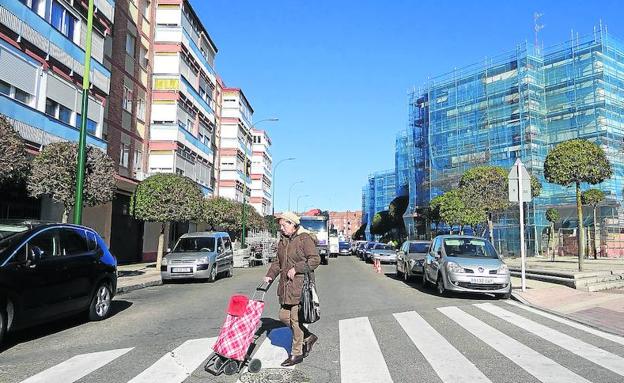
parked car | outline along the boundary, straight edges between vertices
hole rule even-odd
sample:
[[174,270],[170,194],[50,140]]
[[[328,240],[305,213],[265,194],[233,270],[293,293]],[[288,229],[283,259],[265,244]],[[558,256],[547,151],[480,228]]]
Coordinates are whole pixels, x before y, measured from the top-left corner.
[[222,232],[195,232],[182,235],[171,252],[164,256],[161,265],[161,276],[163,280],[184,279],[203,279],[214,282],[219,274],[224,274],[228,277],[233,276],[233,251],[229,234]]
[[110,252],[103,240],[93,229],[78,225],[24,221],[0,221],[0,345],[6,333],[81,312],[85,312],[90,320],[98,321],[108,317],[117,285],[117,260]]
[[347,242],[341,241],[343,242],[339,242],[339,254],[344,255],[348,255],[350,252],[351,243]]
[[365,243],[366,241],[361,240],[351,241],[351,246],[350,251],[351,255],[357,255],[357,251],[358,247],[361,243]]
[[380,260],[380,263],[396,263],[396,255],[397,257],[396,251],[393,246],[379,243],[380,244],[376,244],[370,252],[373,260]]
[[368,241],[363,241],[359,243],[356,249],[356,254],[359,258],[363,259],[363,255],[365,251],[366,246],[368,243]]
[[378,242],[370,241],[366,243],[366,245],[362,248],[361,252],[363,260],[367,262],[372,262],[371,250],[374,248],[377,243]]
[[432,241],[422,240],[410,240],[405,241],[397,253],[396,264],[396,273],[397,277],[403,277],[404,281],[408,281],[416,274],[421,275],[423,272],[423,267],[427,253],[428,253]]
[[435,284],[440,295],[444,295],[446,291],[468,292],[475,293],[489,293],[505,299],[510,297],[512,289],[509,269],[501,259],[492,245],[486,239],[470,236],[444,235],[435,238],[425,259],[423,278],[423,285],[427,286],[430,282]]

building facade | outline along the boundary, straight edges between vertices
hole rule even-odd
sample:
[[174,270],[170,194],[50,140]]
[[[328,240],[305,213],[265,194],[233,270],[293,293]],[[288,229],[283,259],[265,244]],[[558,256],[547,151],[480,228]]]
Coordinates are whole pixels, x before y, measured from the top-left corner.
[[191,6],[188,0],[156,0],[152,87],[152,101],[150,121],[148,173],[166,172],[184,175],[195,181],[207,196],[214,195],[216,180],[214,168],[215,154],[217,150],[216,136],[217,122],[215,114],[217,91],[216,73],[213,69],[217,48]]
[[272,215],[272,184],[273,180],[272,171],[272,157],[270,149],[272,143],[266,131],[252,128],[252,137],[253,142],[252,147],[251,182],[251,188],[250,203],[256,209],[261,216]]
[[219,196],[242,202],[244,197],[247,201],[251,196],[252,183],[250,175],[252,170],[252,147],[253,143],[252,124],[253,109],[241,89],[237,88],[231,88],[223,86],[222,95],[222,110],[220,132],[220,153]]
[[347,241],[351,240],[352,236],[359,228],[361,224],[362,218],[362,211],[351,211],[335,212],[331,211],[333,212],[329,212],[329,224],[330,228],[337,230],[338,235],[345,238]]
[[[624,81],[622,43],[602,29],[594,34],[540,51],[529,44],[519,45],[515,51],[432,79],[422,90],[411,97],[410,128],[413,141],[408,143],[407,151],[414,153],[414,161],[408,164],[414,169],[409,172],[410,206],[404,218],[410,236],[420,235],[413,221],[419,209],[424,209],[432,198],[454,187],[465,170],[478,165],[489,164],[510,168],[518,157],[522,160],[530,173],[536,176],[543,184],[541,195],[529,204],[526,218],[528,246],[537,253],[544,247],[541,239],[547,224],[544,214],[547,208],[556,207],[562,215],[562,226],[576,226],[574,190],[547,183],[544,177],[543,162],[549,150],[559,143],[576,138],[587,139],[599,145],[606,151],[614,170],[614,177],[596,186],[608,195],[600,210],[600,220],[620,221],[624,217],[620,205],[624,167],[621,154],[624,141],[624,131],[621,127],[624,120],[623,95],[621,85]],[[506,253],[517,253],[519,248],[517,212],[511,210],[497,218],[496,234],[497,248]],[[585,225],[591,225],[591,214],[587,214]]]
[[367,184],[363,188],[363,199],[362,222],[367,224],[365,232],[367,240],[371,240],[372,236],[370,230],[373,218],[377,213],[388,209],[391,202],[396,196],[396,185],[397,179],[395,170],[378,171],[369,175]]

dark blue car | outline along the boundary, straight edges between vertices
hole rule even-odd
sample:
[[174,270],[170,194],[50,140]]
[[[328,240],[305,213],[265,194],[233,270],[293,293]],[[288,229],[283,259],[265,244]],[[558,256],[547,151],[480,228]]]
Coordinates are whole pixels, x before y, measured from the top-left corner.
[[101,237],[92,229],[78,225],[23,222],[0,222],[0,345],[6,332],[82,312],[88,314],[89,320],[103,320],[109,315],[112,299],[116,291],[117,279],[117,260],[109,251]]

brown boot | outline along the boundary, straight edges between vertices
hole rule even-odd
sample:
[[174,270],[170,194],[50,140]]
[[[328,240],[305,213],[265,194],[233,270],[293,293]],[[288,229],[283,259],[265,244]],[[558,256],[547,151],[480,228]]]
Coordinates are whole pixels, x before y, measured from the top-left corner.
[[318,339],[319,338],[315,335],[313,334],[308,337],[309,338],[304,339],[303,356],[307,357],[311,351],[313,346]]
[[282,367],[288,367],[293,366],[297,364],[302,362],[304,357],[302,356],[304,355],[292,355],[283,362],[281,364]]

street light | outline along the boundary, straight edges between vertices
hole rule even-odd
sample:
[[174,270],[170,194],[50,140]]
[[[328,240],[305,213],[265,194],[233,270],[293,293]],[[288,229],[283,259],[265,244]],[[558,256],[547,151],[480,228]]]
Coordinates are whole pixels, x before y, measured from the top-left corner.
[[299,201],[300,199],[305,197],[309,197],[309,195],[307,194],[303,195],[301,195],[297,197],[297,203],[296,207],[297,205],[296,211],[298,215],[299,213]]
[[300,184],[304,182],[305,181],[302,180],[292,183],[289,189],[288,202],[288,211],[292,210],[291,209],[290,200],[291,202],[291,193],[292,189],[295,185]]
[[291,161],[297,159],[294,157],[288,157],[290,158],[283,159],[277,162],[273,169],[273,175],[272,173],[273,178],[272,187],[273,191],[272,192],[272,215],[275,216],[275,206],[274,202],[275,198],[275,191],[276,173],[277,167],[282,163],[286,161]]
[[[241,248],[246,248],[245,242],[246,236],[246,208],[247,204],[246,202],[247,182],[247,178],[250,177],[251,170],[251,166],[252,165],[248,164],[246,157],[244,167],[245,170],[244,175],[242,203],[242,223],[241,244]],[[275,122],[280,120],[277,118],[267,118],[253,123],[250,127],[250,131],[258,124],[262,122],[269,121]]]

